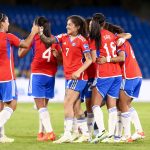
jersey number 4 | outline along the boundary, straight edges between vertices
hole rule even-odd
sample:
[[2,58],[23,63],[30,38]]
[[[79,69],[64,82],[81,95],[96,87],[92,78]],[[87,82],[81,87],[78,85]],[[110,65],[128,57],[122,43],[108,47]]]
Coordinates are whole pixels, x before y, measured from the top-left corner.
[[43,52],[42,57],[43,59],[47,59],[47,62],[50,62],[51,52],[51,48],[49,48]]

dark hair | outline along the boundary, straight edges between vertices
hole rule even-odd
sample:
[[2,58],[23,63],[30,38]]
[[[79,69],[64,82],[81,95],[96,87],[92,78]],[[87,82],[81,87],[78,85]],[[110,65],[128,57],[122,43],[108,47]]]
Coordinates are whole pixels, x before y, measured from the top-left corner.
[[86,38],[87,36],[87,25],[85,19],[83,17],[76,15],[71,15],[73,16],[69,16],[67,19],[68,22],[69,18],[73,23],[74,24],[76,25],[74,26],[79,26],[78,34],[80,34],[84,37]]
[[117,25],[116,25],[106,22],[104,28],[109,31],[115,34],[118,33],[116,34],[124,33],[124,29],[121,27]]
[[1,13],[0,14],[0,22],[4,22],[6,20],[7,16],[5,14]]
[[[50,23],[47,18],[46,18],[42,16],[38,17],[34,20],[35,25],[37,25],[41,27],[41,25],[44,29],[43,28],[43,33],[46,37],[50,37],[51,35],[51,27]],[[48,44],[44,43],[46,47],[47,48],[51,46],[53,44]]]
[[97,50],[99,50],[101,45],[101,32],[100,34],[101,27],[103,27],[105,23],[105,16],[101,13],[95,13],[92,18],[91,29],[90,34],[90,38],[91,40],[95,40],[95,45]]
[[43,33],[46,37],[50,37],[51,35],[51,28],[50,23],[47,18],[46,18],[42,16],[41,17],[37,17],[34,22],[35,22],[35,24],[41,27],[42,26],[44,28]]
[[89,30],[89,26],[90,22],[92,19],[93,18],[89,17],[84,20],[86,20],[87,28],[87,32],[91,31]]

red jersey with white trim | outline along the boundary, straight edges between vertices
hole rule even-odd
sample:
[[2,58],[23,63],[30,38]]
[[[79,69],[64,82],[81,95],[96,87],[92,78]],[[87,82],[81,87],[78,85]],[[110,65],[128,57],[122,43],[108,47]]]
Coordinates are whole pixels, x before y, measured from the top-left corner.
[[[97,67],[96,69],[97,65],[96,63],[92,63],[87,69],[86,72],[87,70],[88,79],[92,78],[96,78],[96,71]],[[91,52],[97,50],[92,48],[94,47],[95,49],[95,42],[94,42],[89,39],[88,38],[89,45]]]
[[[67,80],[72,78],[71,77],[72,73],[76,71],[83,65],[84,59],[84,53],[86,52],[90,52],[88,42],[83,36],[79,35],[73,40],[71,42],[70,36],[67,34],[61,34],[55,37],[59,43],[62,43],[62,53],[63,59],[64,73]],[[84,71],[79,78],[79,79],[84,80],[88,80],[86,71]]]
[[[116,36],[112,33],[107,30],[103,29],[99,32],[101,32],[101,45],[100,50],[97,50],[97,54],[98,54],[100,55],[96,57],[100,57],[102,56],[112,58],[117,56],[116,47]],[[108,63],[101,64],[97,64],[97,77],[103,78],[112,77],[121,76],[121,69],[119,63],[113,63],[108,62]],[[96,44],[93,44],[89,46],[93,49],[96,49],[94,45]]]
[[125,61],[124,63],[120,63],[121,65],[122,75],[124,79],[131,79],[138,78],[142,78],[142,74],[137,61],[135,57],[134,52],[132,48],[132,47],[128,41],[126,41],[123,45],[118,48],[119,52],[121,50],[125,51],[125,55],[126,55]]
[[41,41],[40,37],[37,33],[34,38],[32,44],[33,55],[33,59],[31,65],[31,72],[34,73],[47,74],[45,75],[54,76],[56,74],[57,68],[57,61],[56,59],[51,52],[51,48],[52,49],[60,50],[61,49],[59,44],[53,44],[48,48],[46,48],[45,44]]
[[14,35],[10,33],[0,32],[0,82],[3,82],[13,80],[15,79],[14,69],[14,65],[13,50],[13,46],[19,47],[20,41],[20,39]]

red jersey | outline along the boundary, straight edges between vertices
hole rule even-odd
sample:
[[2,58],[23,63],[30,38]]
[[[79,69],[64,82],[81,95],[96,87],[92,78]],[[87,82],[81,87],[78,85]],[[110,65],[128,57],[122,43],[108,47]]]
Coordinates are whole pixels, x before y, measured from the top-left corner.
[[[96,57],[98,57],[102,56],[111,58],[116,57],[117,57],[116,46],[116,36],[112,33],[107,30],[103,29],[99,32],[101,32],[101,45],[100,50],[97,50],[97,53],[99,53],[99,56]],[[97,77],[103,78],[112,77],[121,76],[121,69],[119,63],[113,63],[108,62],[108,63],[101,64],[97,64]],[[95,44],[96,43],[92,41],[90,45],[91,48],[96,50]]]
[[33,55],[33,59],[31,65],[31,72],[34,73],[45,74],[50,76],[54,76],[56,74],[57,68],[57,61],[56,59],[51,52],[51,48],[52,49],[60,50],[61,49],[59,45],[57,44],[51,44],[53,45],[49,48],[46,48],[45,44],[41,41],[40,37],[37,33],[34,38],[32,43]]
[[20,41],[20,39],[14,35],[9,33],[1,32],[0,33],[0,82],[3,82],[13,80],[15,79],[14,69],[14,65],[13,50],[13,46],[19,47]]
[[[71,42],[70,36],[67,34],[61,34],[57,36],[56,35],[56,40],[57,39],[59,43],[62,43],[62,55],[63,59],[64,73],[67,80],[72,78],[71,77],[72,73],[76,71],[83,65],[84,60],[84,53],[86,52],[90,52],[88,42],[83,36],[79,35],[73,40]],[[87,76],[86,71],[84,71],[79,78],[79,79],[83,80],[87,80],[88,79]]]
[[[88,76],[88,79],[93,78],[97,77],[96,76],[96,71],[97,67],[96,69],[97,65],[96,63],[92,63],[87,69],[86,71]],[[90,40],[89,38],[88,40],[91,52],[94,50],[95,50],[97,49],[93,49],[91,48],[96,46],[94,45],[93,47],[93,44],[95,44],[95,42]]]
[[120,63],[121,65],[122,74],[123,78],[127,79],[142,78],[142,76],[139,66],[135,57],[134,52],[129,42],[127,40],[123,45],[118,48],[118,50],[122,50],[125,51],[125,55],[126,55],[125,61],[124,63]]

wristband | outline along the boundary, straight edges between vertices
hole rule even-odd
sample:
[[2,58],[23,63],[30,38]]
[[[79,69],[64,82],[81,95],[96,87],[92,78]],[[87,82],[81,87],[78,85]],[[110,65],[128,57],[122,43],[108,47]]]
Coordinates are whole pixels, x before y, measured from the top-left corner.
[[118,44],[116,44],[120,46],[121,45],[125,42],[125,39],[123,38],[119,38],[118,40]]
[[110,62],[111,56],[107,56],[106,58],[107,62]]

